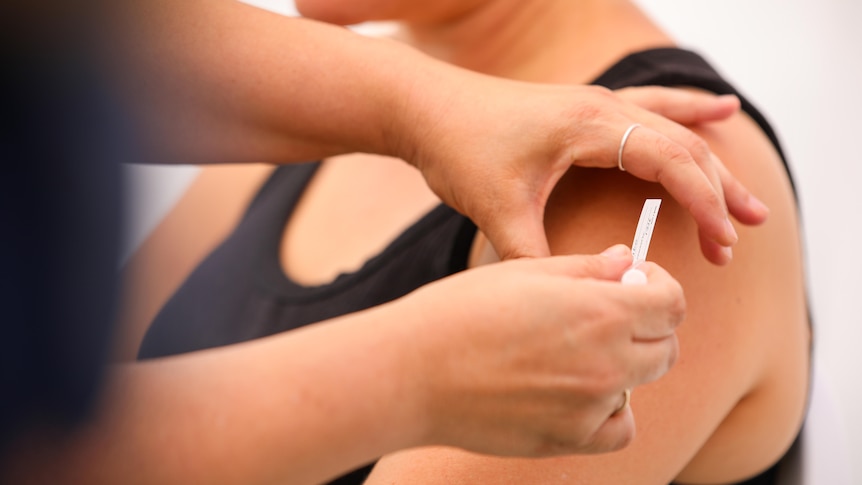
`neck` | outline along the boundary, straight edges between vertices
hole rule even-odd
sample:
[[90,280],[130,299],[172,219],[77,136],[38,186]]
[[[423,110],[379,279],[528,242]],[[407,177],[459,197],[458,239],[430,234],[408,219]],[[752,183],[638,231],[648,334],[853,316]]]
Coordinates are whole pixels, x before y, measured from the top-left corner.
[[487,74],[527,81],[581,83],[589,82],[611,64],[629,52],[650,47],[673,45],[671,41],[633,5],[625,0],[488,0],[485,4],[459,17],[440,24],[405,24],[399,34],[402,39],[430,55],[459,66]]

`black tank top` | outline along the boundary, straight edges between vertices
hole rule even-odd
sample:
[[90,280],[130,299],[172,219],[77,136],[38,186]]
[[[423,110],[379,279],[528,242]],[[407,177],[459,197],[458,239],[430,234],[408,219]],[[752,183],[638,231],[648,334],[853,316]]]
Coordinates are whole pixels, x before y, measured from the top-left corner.
[[[469,252],[477,227],[467,218],[441,203],[399,236],[379,254],[365,263],[358,271],[338,276],[333,282],[318,286],[305,286],[292,281],[282,270],[279,257],[282,235],[292,213],[305,188],[319,166],[319,162],[279,167],[259,191],[236,228],[192,273],[157,315],[145,337],[139,355],[142,359],[169,355],[236,343],[273,334],[385,303],[402,296],[427,283],[466,269]],[[661,48],[628,55],[593,82],[612,89],[643,85],[690,86],[722,94],[735,94],[740,97],[744,111],[755,120],[784,158],[776,136],[764,117],[704,60],[693,52],[672,48]],[[361,484],[370,469],[369,465],[331,483],[344,484]],[[773,468],[759,478],[745,483],[772,483]]]

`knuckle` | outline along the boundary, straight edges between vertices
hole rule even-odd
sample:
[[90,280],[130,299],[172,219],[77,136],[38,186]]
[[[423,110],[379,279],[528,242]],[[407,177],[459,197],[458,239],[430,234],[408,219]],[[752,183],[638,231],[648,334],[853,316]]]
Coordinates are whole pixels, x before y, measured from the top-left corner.
[[678,170],[687,164],[694,162],[689,153],[678,144],[664,137],[658,137],[656,140],[655,150],[656,158],[661,162],[657,164],[655,178],[658,183],[664,183],[665,179],[672,176]]
[[670,308],[670,319],[672,324],[674,328],[678,326],[685,320],[686,314],[686,303],[684,298],[678,298],[674,299]]
[[634,307],[628,304],[623,305],[618,305],[607,309],[605,328],[609,339],[627,339],[630,333],[633,323],[642,318],[641,314],[633,313]]
[[671,347],[668,358],[668,370],[677,362],[679,355],[679,344],[677,336],[675,334],[670,337],[671,340],[670,345]]
[[527,247],[521,244],[516,244],[514,245],[505,245],[507,246],[500,245],[500,247],[497,251],[499,252],[499,257],[501,261],[516,260],[523,259],[529,256],[529,251]]
[[584,276],[598,276],[602,274],[605,267],[606,258],[603,258],[599,256],[592,256],[588,257],[581,258],[581,271]]
[[616,423],[611,427],[605,426],[587,440],[584,444],[582,452],[587,453],[606,453],[620,450],[628,446],[633,442],[636,432],[633,420],[629,416],[622,418],[625,420]]
[[584,89],[588,91],[589,97],[580,96],[574,105],[575,109],[574,115],[580,119],[597,119],[605,115],[609,105],[613,105],[619,102],[619,98],[614,92],[607,88],[600,86],[585,86]]
[[[692,201],[691,205],[688,209],[692,214],[699,215],[699,208],[705,213],[717,211],[722,214],[724,210],[724,203],[722,199],[716,191],[712,190],[701,195],[699,199]],[[699,203],[702,207],[698,207]]]
[[606,109],[604,105],[593,102],[581,102],[576,104],[571,115],[572,118],[580,120],[595,120],[604,117]]
[[693,132],[685,128],[685,143],[690,153],[695,156],[695,159],[703,160],[705,162],[711,161],[711,150],[708,144],[699,136]]
[[679,144],[668,140],[663,140],[666,142],[660,147],[663,157],[668,160],[668,165],[672,167],[676,167],[694,162],[694,161],[689,151],[684,148]]
[[585,378],[582,387],[582,392],[590,399],[599,402],[603,402],[610,397],[615,397],[620,389],[624,387],[625,380],[627,372],[624,370],[622,365],[617,365],[607,362],[596,367],[591,375]]
[[664,339],[663,348],[663,353],[656,355],[651,372],[645,378],[645,382],[651,382],[660,378],[668,372],[674,365],[679,355],[679,350],[678,339],[675,333]]
[[618,96],[626,98],[626,97],[630,98],[631,96],[636,95],[644,89],[633,86],[628,86],[612,90]]
[[622,449],[626,447],[632,443],[635,437],[635,426],[624,426],[620,431],[615,437],[615,439],[610,443],[608,451],[617,451]]
[[544,435],[539,437],[534,448],[530,454],[535,457],[546,457],[564,455],[579,452],[584,447],[584,443],[577,438],[582,435],[582,431],[578,429],[564,433],[569,436],[561,436],[561,433],[555,433],[549,432]]
[[660,299],[656,301],[662,301],[661,307],[664,316],[663,318],[672,330],[676,328],[684,321],[686,314],[686,300],[681,286],[676,280],[670,279],[660,289]]
[[598,85],[589,85],[584,87],[589,89],[593,95],[601,97],[605,99],[610,99],[617,100],[617,95],[612,90],[606,87]]
[[582,308],[593,323],[591,327],[592,339],[598,344],[602,344],[607,345],[625,336],[632,320],[632,314],[630,309],[623,305],[614,304],[607,300],[603,302],[596,301],[588,303],[587,307]]
[[669,314],[671,321],[676,326],[684,320],[686,314],[687,306],[683,289],[680,283],[674,279],[668,282],[669,290]]

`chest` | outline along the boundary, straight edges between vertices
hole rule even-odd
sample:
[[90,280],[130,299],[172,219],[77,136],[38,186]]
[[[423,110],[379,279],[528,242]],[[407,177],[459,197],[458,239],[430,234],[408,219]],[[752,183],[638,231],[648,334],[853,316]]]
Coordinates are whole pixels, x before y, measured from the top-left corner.
[[284,229],[280,243],[280,262],[284,273],[300,284],[317,285],[332,281],[338,274],[356,271],[369,259],[382,251],[402,233],[440,202],[427,186],[418,170],[400,160],[364,154],[356,154],[328,159],[317,171],[302,194]]

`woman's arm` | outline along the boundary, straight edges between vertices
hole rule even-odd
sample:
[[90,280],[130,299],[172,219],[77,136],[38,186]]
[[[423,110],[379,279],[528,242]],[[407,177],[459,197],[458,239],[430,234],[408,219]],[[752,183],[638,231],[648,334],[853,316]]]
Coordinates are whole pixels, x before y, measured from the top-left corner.
[[407,451],[382,459],[367,483],[502,483],[665,484],[674,479],[693,483],[734,481],[762,470],[784,453],[800,427],[806,395],[809,338],[795,202],[781,162],[768,141],[748,118],[740,114],[727,121],[698,131],[734,173],[772,208],[769,220],[756,230],[741,229],[733,263],[723,268],[712,267],[701,260],[691,218],[660,188],[617,173],[573,169],[550,199],[545,223],[554,253],[586,253],[613,241],[630,241],[644,197],[664,198],[649,256],[680,279],[686,292],[688,308],[686,323],[680,329],[680,361],[664,378],[633,390],[632,405],[638,431],[630,447],[610,454],[536,460],[491,458],[446,448]]

